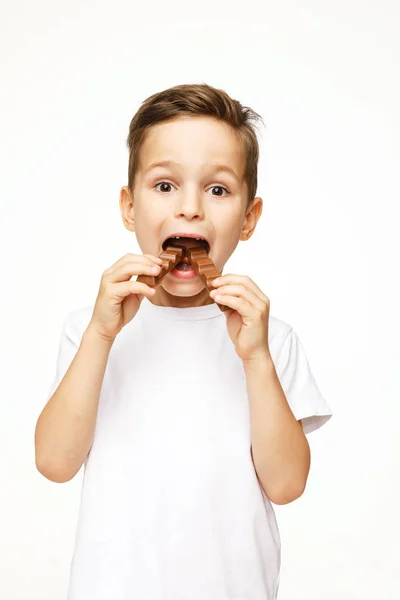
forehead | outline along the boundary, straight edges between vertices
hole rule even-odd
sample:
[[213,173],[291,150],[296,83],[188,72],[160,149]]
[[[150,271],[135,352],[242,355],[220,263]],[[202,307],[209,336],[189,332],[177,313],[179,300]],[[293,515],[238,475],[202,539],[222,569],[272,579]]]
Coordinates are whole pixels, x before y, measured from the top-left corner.
[[243,144],[235,131],[230,125],[211,117],[203,116],[182,116],[150,127],[145,137],[140,153],[140,170],[144,172],[152,163],[170,160],[181,164],[188,169],[204,167],[208,164],[224,164],[232,168],[241,180],[244,172],[245,158]]

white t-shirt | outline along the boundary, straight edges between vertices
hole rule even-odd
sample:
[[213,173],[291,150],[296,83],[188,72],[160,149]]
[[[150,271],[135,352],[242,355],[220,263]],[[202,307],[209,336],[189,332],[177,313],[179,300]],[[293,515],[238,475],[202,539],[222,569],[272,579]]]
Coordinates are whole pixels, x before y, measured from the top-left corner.
[[[84,476],[74,555],[72,561],[68,600],[275,600],[279,586],[280,538],[273,507],[259,484],[251,457],[250,417],[244,367],[227,332],[225,317],[216,304],[186,308],[159,307],[144,298],[136,316],[118,335],[111,349],[101,391],[94,440],[84,466]],[[326,423],[332,413],[316,385],[299,338],[286,322],[269,315],[269,347],[283,390],[297,420],[301,419],[306,434]],[[69,367],[92,315],[93,306],[71,311],[65,320],[59,348],[56,376],[48,397],[52,395]]]

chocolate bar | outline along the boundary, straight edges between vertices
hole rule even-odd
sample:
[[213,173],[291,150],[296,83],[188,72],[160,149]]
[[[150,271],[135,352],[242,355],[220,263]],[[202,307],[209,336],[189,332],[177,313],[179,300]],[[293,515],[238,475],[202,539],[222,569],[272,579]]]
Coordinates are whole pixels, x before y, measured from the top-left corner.
[[[213,280],[214,280],[222,275],[218,270],[205,249],[196,247],[194,248],[191,247],[186,250],[186,256],[196,272],[204,283],[208,291],[209,292],[216,288],[212,285]],[[216,303],[222,312],[230,310],[230,307]]]
[[162,261],[161,269],[160,273],[156,276],[146,275],[148,274],[142,274],[137,277],[136,281],[144,283],[150,286],[154,287],[160,284],[162,280],[167,274],[171,270],[184,258],[185,250],[183,246],[175,247],[168,245],[165,250],[162,251],[159,257]]
[[[164,249],[158,257],[162,259],[161,272],[156,276],[144,274],[138,276],[137,281],[144,283],[152,287],[159,285],[168,272],[172,270],[186,256],[196,272],[202,280],[207,288],[208,292],[216,288],[212,285],[212,281],[221,276],[215,265],[204,248],[199,248],[198,246],[186,248],[185,246],[178,243],[169,242],[165,250]],[[230,307],[216,303],[222,312],[230,310]]]

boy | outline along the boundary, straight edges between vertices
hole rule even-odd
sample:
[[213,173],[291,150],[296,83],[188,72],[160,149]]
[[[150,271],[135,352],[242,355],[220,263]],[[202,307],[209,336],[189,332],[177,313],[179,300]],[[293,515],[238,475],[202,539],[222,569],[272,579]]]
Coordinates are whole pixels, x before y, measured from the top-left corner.
[[[85,465],[81,505],[67,600],[276,600],[279,585],[280,551],[279,532],[271,503],[284,504],[297,499],[304,490],[310,466],[310,451],[305,435],[323,425],[332,414],[315,383],[299,338],[287,323],[269,314],[269,300],[254,281],[245,275],[223,274],[210,295],[196,272],[181,264],[166,276],[155,290],[130,278],[142,274],[158,274],[161,262],[157,257],[167,239],[178,235],[182,244],[190,244],[189,236],[206,239],[210,257],[220,272],[239,242],[251,238],[262,210],[262,199],[255,196],[257,184],[258,141],[250,121],[260,116],[229,97],[225,92],[204,84],[176,86],[147,98],[131,121],[127,143],[130,151],[128,186],[121,188],[120,208],[124,226],[135,233],[143,255],[127,254],[104,272],[95,305],[72,311],[64,322],[55,377],[48,402],[38,420],[35,433],[36,468],[51,481],[68,482]],[[231,307],[223,313],[215,302]]]

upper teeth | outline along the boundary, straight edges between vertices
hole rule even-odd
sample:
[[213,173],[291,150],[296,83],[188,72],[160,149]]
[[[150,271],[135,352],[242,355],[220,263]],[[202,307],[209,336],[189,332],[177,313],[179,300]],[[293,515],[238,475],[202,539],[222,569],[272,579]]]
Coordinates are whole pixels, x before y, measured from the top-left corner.
[[[171,237],[176,239],[180,239],[180,236],[171,236]],[[194,238],[197,240],[204,239],[202,238]]]

